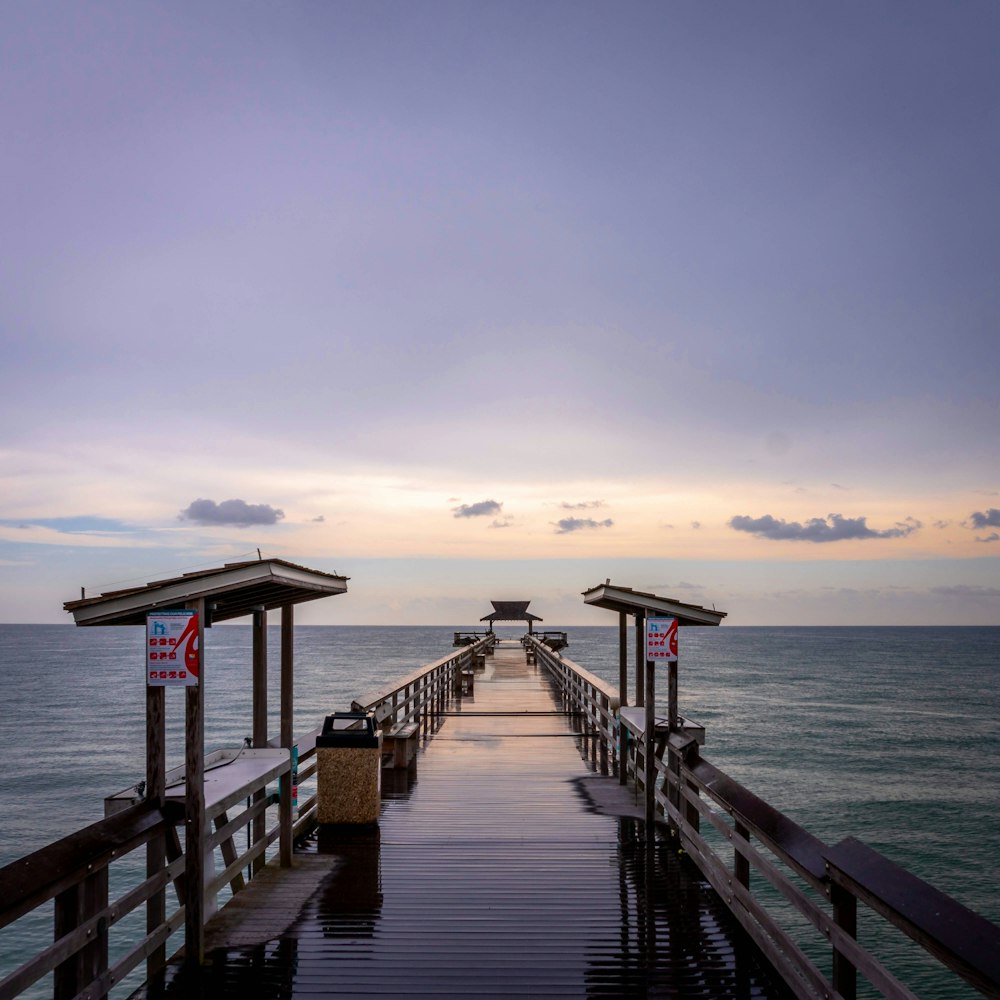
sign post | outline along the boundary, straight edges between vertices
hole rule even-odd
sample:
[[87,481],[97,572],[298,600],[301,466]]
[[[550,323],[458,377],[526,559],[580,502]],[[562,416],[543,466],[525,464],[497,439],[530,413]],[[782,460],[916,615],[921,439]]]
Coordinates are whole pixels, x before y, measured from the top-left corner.
[[644,778],[646,798],[645,802],[647,843],[652,844],[654,837],[656,768],[655,763],[655,663],[669,663],[670,671],[669,693],[672,700],[673,716],[668,715],[668,738],[676,723],[677,618],[647,616],[645,634],[646,655],[644,714],[645,749],[645,774]]

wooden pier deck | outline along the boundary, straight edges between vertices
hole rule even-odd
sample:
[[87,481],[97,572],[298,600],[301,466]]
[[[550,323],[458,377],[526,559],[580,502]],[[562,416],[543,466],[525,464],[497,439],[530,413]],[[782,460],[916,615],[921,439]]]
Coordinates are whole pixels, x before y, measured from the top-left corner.
[[293,872],[276,870],[256,879],[207,925],[207,964],[199,970],[172,963],[161,980],[145,985],[139,997],[474,996],[547,996],[786,997],[789,991],[749,942],[717,896],[670,839],[645,840],[642,803],[634,791],[601,772],[600,760],[566,714],[544,670],[528,664],[520,642],[502,642],[476,679],[474,695],[451,703],[421,747],[402,788],[384,787],[380,825],[375,831],[321,833],[297,848]]

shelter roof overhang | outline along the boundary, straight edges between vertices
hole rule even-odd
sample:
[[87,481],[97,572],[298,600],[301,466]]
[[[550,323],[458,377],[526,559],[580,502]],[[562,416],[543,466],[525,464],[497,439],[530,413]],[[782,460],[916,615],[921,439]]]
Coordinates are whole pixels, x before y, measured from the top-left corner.
[[480,621],[526,621],[531,622],[544,620],[540,617],[526,611],[530,601],[528,601],[490,601],[495,610],[490,614],[481,618]]
[[308,568],[279,559],[264,559],[228,564],[217,568],[193,572],[138,587],[104,593],[97,597],[64,602],[64,610],[72,613],[77,626],[108,625],[144,625],[148,612],[158,609],[179,607],[196,600],[205,599],[210,606],[210,622],[217,622],[243,617],[258,609],[268,610],[345,593],[349,578]]
[[641,614],[645,615],[652,614],[678,618],[678,625],[718,626],[727,613],[660,596],[636,591],[628,587],[616,586],[606,583],[592,588],[583,593],[584,602],[590,605],[632,615]]

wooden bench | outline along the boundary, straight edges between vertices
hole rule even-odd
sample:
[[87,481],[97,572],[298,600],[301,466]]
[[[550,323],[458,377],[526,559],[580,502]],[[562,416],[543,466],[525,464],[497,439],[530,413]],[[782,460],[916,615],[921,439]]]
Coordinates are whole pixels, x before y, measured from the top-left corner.
[[383,733],[383,752],[392,756],[392,768],[406,768],[415,756],[418,742],[419,730],[419,723],[414,721],[394,725]]

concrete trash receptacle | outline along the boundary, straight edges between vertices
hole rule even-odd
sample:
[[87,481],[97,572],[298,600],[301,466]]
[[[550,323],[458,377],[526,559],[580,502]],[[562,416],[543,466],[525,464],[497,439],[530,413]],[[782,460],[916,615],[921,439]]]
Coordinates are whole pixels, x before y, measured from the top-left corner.
[[317,738],[317,822],[322,825],[340,824],[365,825],[377,823],[379,818],[381,782],[381,733],[376,730],[373,714],[362,712],[340,712],[326,717],[322,732]]

